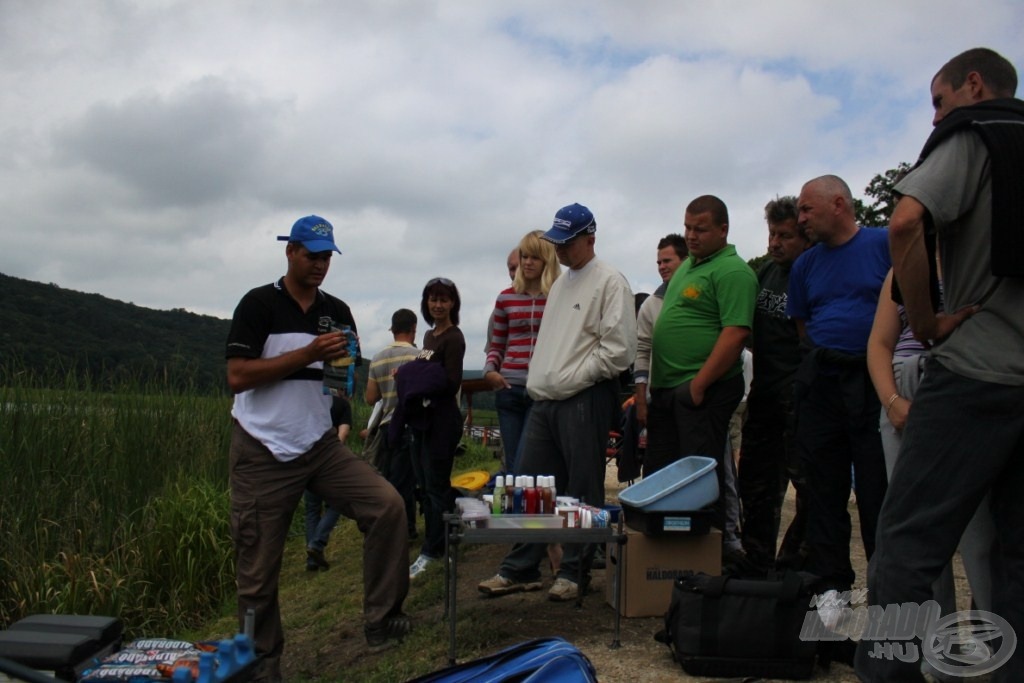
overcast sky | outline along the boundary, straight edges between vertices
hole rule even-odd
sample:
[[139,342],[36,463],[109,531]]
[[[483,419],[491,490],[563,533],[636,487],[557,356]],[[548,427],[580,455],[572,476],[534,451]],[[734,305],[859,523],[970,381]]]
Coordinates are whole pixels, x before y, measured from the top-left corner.
[[698,194],[716,194],[730,207],[730,238],[745,260],[765,253],[764,203],[778,194],[797,194],[803,182],[824,173],[839,174],[859,197],[873,175],[915,157],[930,129],[929,81],[944,61],[968,47],[990,46],[1024,69],[1024,4],[1018,0],[805,2],[413,0],[234,2],[0,0],[0,272],[160,309],[178,308],[228,318],[244,292],[284,274],[284,244],[275,240],[298,218],[315,212],[333,222],[341,250],[323,287],[351,304],[368,355],[387,343],[390,314],[399,306],[418,310],[422,287],[433,275],[453,278],[462,293],[467,368],[481,368],[486,321],[498,292],[508,284],[504,257],[527,230],[548,228],[558,207],[579,201],[597,217],[597,255],[621,269],[637,292],[655,288],[657,239],[682,229],[683,209]]

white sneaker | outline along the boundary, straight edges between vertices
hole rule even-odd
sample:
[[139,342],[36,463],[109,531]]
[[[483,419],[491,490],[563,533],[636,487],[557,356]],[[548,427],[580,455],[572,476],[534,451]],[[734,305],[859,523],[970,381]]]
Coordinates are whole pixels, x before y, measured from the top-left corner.
[[579,594],[579,587],[577,583],[564,578],[557,578],[548,594],[549,600],[561,602],[576,600]]
[[428,566],[436,560],[421,553],[410,567],[409,572],[409,576],[410,580],[415,579],[426,571]]

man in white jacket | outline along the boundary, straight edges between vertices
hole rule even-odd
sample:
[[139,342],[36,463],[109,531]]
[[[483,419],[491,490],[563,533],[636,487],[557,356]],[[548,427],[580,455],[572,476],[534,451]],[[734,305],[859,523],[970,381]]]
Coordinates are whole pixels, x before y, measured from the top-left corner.
[[[558,260],[570,270],[555,282],[549,294],[527,380],[527,391],[534,401],[525,432],[519,468],[521,475],[555,475],[558,492],[598,507],[604,503],[605,454],[609,430],[618,425],[620,414],[620,389],[618,377],[634,361],[637,340],[634,297],[626,278],[613,267],[595,257],[596,223],[590,210],[578,203],[559,209],[551,229],[542,237],[555,245]],[[543,544],[516,544],[503,561],[497,575],[479,584],[479,591],[494,596],[541,588],[539,565],[547,553]],[[576,600],[582,587],[577,584],[581,564],[586,585],[594,548],[568,544],[549,596],[554,601]]]

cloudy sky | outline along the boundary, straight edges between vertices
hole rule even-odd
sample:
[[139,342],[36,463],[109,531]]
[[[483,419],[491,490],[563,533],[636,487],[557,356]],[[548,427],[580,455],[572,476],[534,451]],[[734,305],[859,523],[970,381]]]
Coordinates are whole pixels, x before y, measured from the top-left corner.
[[717,194],[730,206],[730,238],[745,259],[765,253],[764,202],[779,194],[796,194],[804,181],[827,172],[843,176],[859,197],[872,175],[915,157],[930,128],[929,80],[946,59],[969,47],[990,46],[1024,69],[1024,5],[1017,0],[807,2],[418,0],[235,2],[0,0],[0,272],[161,309],[179,308],[228,318],[243,292],[284,274],[284,244],[276,241],[298,217],[315,212],[333,222],[343,255],[335,258],[325,288],[352,305],[365,347],[371,353],[390,340],[386,328],[394,308],[417,308],[425,280],[440,275],[454,279],[463,295],[462,326],[468,341],[467,368],[482,367],[484,331],[495,296],[507,284],[504,257],[527,230],[548,228],[558,207],[580,201],[596,214],[598,255],[621,269],[637,292],[656,287],[656,240],[681,228],[684,205],[699,194]]

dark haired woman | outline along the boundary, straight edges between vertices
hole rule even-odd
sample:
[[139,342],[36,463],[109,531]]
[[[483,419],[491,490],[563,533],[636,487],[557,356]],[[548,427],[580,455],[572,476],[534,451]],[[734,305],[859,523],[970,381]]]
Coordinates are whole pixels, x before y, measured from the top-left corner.
[[[430,563],[441,558],[444,552],[444,513],[453,511],[454,501],[450,479],[455,453],[462,433],[462,417],[458,402],[463,374],[463,361],[466,347],[465,338],[458,326],[461,301],[455,283],[445,278],[432,278],[423,289],[420,312],[429,327],[424,334],[420,359],[441,366],[443,374],[428,366],[420,378],[425,381],[436,381],[435,390],[429,394],[429,407],[426,419],[410,424],[412,437],[411,458],[418,486],[421,490],[425,524],[424,539],[419,556],[410,567],[410,579],[414,579],[425,571]],[[408,376],[417,370],[416,362],[401,367],[400,374]]]

